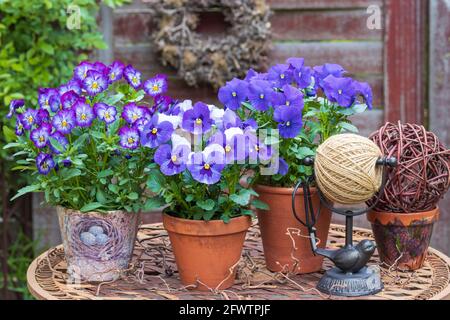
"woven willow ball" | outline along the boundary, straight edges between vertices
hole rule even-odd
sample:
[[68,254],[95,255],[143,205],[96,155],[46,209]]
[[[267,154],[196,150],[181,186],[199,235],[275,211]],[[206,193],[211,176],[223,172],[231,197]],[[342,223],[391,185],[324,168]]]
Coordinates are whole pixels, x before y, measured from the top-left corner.
[[404,213],[426,211],[434,209],[441,198],[448,190],[450,182],[450,151],[439,140],[435,134],[416,124],[387,123],[369,137],[373,141],[379,146],[384,155],[397,157],[397,168],[387,168],[387,176],[386,185],[380,199],[375,208],[378,211],[400,212]]
[[357,204],[362,203],[373,197],[373,196],[380,188],[382,180],[382,167],[376,165],[377,160],[382,156],[380,149],[370,140],[364,137],[354,134],[340,134],[331,137],[319,146],[316,152],[314,164],[316,182],[321,191],[327,199],[336,203],[345,204]]

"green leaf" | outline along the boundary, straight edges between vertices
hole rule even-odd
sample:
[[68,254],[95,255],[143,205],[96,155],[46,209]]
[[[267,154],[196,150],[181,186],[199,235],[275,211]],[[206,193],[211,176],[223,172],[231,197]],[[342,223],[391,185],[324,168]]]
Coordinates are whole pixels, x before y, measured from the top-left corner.
[[10,201],[12,201],[21,196],[27,193],[34,192],[40,189],[40,184],[34,184],[36,185],[32,185],[24,187],[18,190],[17,194],[12,198],[11,199]]
[[65,174],[62,174],[63,178],[64,182],[65,181],[77,176],[80,176],[82,172],[78,169],[68,169],[68,170],[63,173]]
[[113,174],[114,173],[112,169],[107,169],[102,171],[101,171],[97,174],[98,178],[104,178],[109,176]]
[[257,195],[257,193],[250,189],[241,189],[238,193],[230,195],[230,199],[237,204],[241,206],[245,206],[249,204],[251,196],[254,195],[258,196]]
[[251,205],[257,209],[265,210],[269,210],[270,209],[268,205],[264,202],[258,199],[254,199],[251,203]]
[[118,194],[119,192],[119,187],[115,184],[109,184],[108,187],[109,190],[115,194]]
[[356,133],[358,132],[358,128],[355,126],[349,123],[345,122],[340,122],[338,125],[345,131],[350,131],[348,132]]
[[351,108],[353,109],[355,114],[361,113],[365,111],[366,110],[368,106],[365,104],[356,104]]
[[137,200],[139,197],[138,193],[134,192],[132,192],[128,194],[127,197],[128,199],[133,200]]
[[38,45],[39,48],[46,53],[52,55],[54,54],[54,48],[49,44],[44,42],[40,42]]
[[314,156],[315,154],[315,152],[311,149],[307,147],[299,147],[297,150],[295,157],[299,159],[303,159],[309,156]]
[[101,189],[97,188],[96,196],[96,200],[100,203],[102,204],[106,204],[107,200],[105,194]]
[[97,209],[102,207],[103,205],[101,203],[97,202],[93,202],[85,205],[79,210],[82,212],[86,212],[93,211]]
[[198,201],[197,204],[198,206],[203,209],[207,211],[211,211],[214,208],[215,204],[214,200],[210,199],[206,199],[208,200]]
[[3,133],[5,137],[6,142],[8,142],[15,141],[17,138],[15,131],[6,126],[3,126]]
[[15,142],[10,142],[12,143],[9,143],[3,147],[3,149],[7,149],[12,148],[19,147],[23,144]]
[[355,113],[353,109],[351,108],[342,108],[338,109],[338,112],[343,115],[348,116],[350,116],[354,114]]
[[164,200],[160,197],[158,197],[148,198],[144,205],[143,209],[146,211],[151,211],[162,207],[166,204]]
[[153,192],[158,193],[160,192],[164,185],[164,176],[158,171],[160,170],[155,170],[149,174],[149,177],[146,184],[149,190]]
[[267,145],[273,145],[278,144],[280,143],[280,139],[279,141],[278,137],[271,135],[270,135],[265,138],[264,143]]

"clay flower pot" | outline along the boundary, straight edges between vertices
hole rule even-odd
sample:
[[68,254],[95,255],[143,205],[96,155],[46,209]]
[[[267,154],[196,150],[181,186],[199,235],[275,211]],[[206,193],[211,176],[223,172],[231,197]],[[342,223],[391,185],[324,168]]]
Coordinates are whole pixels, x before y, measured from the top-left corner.
[[136,237],[139,218],[139,214],[133,213],[127,213],[123,211],[111,211],[105,214],[94,212],[83,213],[79,211],[68,209],[58,206],[57,210],[67,265],[67,272],[69,276],[69,281],[74,282],[96,282],[111,281],[117,279],[122,271],[128,267],[132,254]]
[[438,220],[440,210],[436,208],[430,211],[413,213],[399,213],[371,211],[367,216],[371,224],[381,262],[389,266],[395,265],[398,269],[405,270],[415,270],[421,268],[426,257],[432,233],[434,222]]
[[[259,195],[259,199],[269,205],[270,211],[257,210],[258,219],[260,228],[267,268],[272,271],[277,272],[291,272],[296,274],[317,272],[322,268],[323,257],[318,255],[314,255],[311,248],[309,236],[307,228],[298,222],[295,218],[292,211],[292,196],[293,188],[282,188],[259,185],[254,189]],[[317,232],[317,236],[320,240],[318,247],[323,248],[326,246],[331,218],[331,214],[329,210],[322,206],[320,215],[316,225]],[[303,221],[305,221],[305,217],[303,195],[303,190],[298,188],[296,199],[296,211]],[[320,206],[319,196],[316,189],[311,188],[314,211],[316,213]]]
[[173,217],[167,214],[163,214],[163,223],[165,228],[168,232],[181,281],[186,286],[190,289],[205,291],[212,289],[222,290],[231,287],[234,283],[237,263],[239,262],[247,230],[251,225],[251,218],[247,216],[232,218],[229,223],[225,223],[221,220],[202,221],[198,220],[191,220]]

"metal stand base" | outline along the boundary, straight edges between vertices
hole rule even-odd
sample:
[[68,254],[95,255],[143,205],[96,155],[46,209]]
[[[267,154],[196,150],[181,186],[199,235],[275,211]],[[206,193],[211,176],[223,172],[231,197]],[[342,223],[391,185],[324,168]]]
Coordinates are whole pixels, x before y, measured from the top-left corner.
[[337,268],[329,269],[320,280],[317,287],[320,291],[330,295],[353,297],[362,296],[375,294],[379,292],[383,289],[383,285],[381,281],[380,272],[379,268],[375,266],[369,266],[363,268],[356,273],[351,274],[351,273],[346,274]]

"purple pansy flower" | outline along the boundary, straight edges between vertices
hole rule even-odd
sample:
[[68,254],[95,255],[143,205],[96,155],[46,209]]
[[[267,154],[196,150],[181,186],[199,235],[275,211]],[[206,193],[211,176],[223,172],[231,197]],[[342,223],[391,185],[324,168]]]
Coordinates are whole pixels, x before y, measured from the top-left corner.
[[22,112],[20,119],[24,129],[28,130],[31,129],[32,126],[37,123],[38,119],[37,118],[37,110],[29,108],[28,109],[27,108],[23,114]]
[[36,165],[39,173],[45,175],[49,173],[51,169],[55,167],[55,164],[53,159],[51,155],[49,154],[43,153],[39,153],[37,157],[36,158]]
[[112,83],[116,81],[121,79],[123,75],[123,71],[125,67],[123,63],[120,61],[114,61],[109,67],[109,71],[108,76],[109,82]]
[[66,134],[70,133],[75,126],[75,114],[73,110],[72,109],[66,110],[68,109],[64,109],[59,111],[58,112],[52,119],[52,124],[55,128],[58,131],[64,134]]
[[144,82],[144,91],[149,95],[153,97],[155,97],[162,94],[166,92],[168,87],[167,80],[167,75],[158,74],[154,77],[149,79]]
[[36,117],[37,121],[36,122],[39,126],[42,123],[49,122],[50,118],[50,116],[49,112],[45,109],[39,109],[37,112]]
[[65,94],[66,92],[71,91],[72,91],[79,95],[81,94],[81,85],[79,81],[75,79],[71,79],[70,81],[65,84],[61,85],[58,89],[58,91],[61,96]]
[[314,70],[315,84],[316,87],[320,87],[319,86],[323,88],[323,83],[324,79],[330,75],[332,75],[338,78],[342,77],[345,72],[344,68],[341,66],[337,64],[332,64],[328,63],[321,66],[316,66],[312,69]]
[[118,134],[120,138],[119,144],[124,148],[129,149],[135,149],[138,147],[140,139],[138,130],[135,128],[131,128],[127,126],[126,126],[119,128]]
[[279,161],[279,165],[277,174],[284,176],[285,175],[288,173],[289,167],[288,163],[282,158],[280,156]]
[[269,69],[268,76],[268,80],[273,81],[277,87],[281,88],[283,86],[289,84],[291,84],[293,80],[292,77],[292,72],[290,68],[289,64],[277,64]]
[[225,130],[234,127],[241,127],[242,123],[241,119],[239,117],[233,110],[229,109],[226,109],[224,113],[222,119],[222,124],[223,130]]
[[66,167],[70,167],[72,163],[71,159],[72,158],[68,157],[64,159],[63,158],[62,162],[65,168]]
[[258,138],[253,131],[248,131],[245,133],[246,143],[246,151],[249,157],[250,163],[254,163],[259,160],[264,161],[269,161],[272,156],[272,148],[261,141]]
[[123,70],[124,79],[125,78],[128,83],[135,89],[138,89],[141,85],[141,72],[140,72],[132,67],[133,66],[129,65]]
[[23,135],[24,131],[24,128],[22,123],[20,119],[21,118],[17,118],[16,120],[15,133],[18,137],[19,136]]
[[254,108],[260,111],[265,111],[269,109],[272,105],[272,99],[274,95],[274,92],[269,82],[262,80],[254,80],[250,82],[249,88],[249,92],[248,97],[251,104]]
[[220,154],[214,151],[210,153],[202,152],[192,153],[189,158],[187,167],[191,174],[193,178],[197,181],[208,185],[217,183],[220,180],[222,171],[225,166],[223,157],[222,153],[222,161]]
[[83,81],[83,86],[87,93],[92,96],[96,95],[101,92],[107,89],[108,85],[108,80],[106,76],[106,75],[96,70],[89,70],[86,77]]
[[73,109],[73,110],[75,114],[75,119],[76,125],[80,126],[81,127],[87,127],[91,125],[95,117],[93,109],[90,105],[84,102],[79,100],[74,104]]
[[[57,131],[50,135],[50,138],[55,139],[63,148],[65,150],[68,144],[68,139],[61,133]],[[49,140],[49,146],[52,151],[57,154],[61,153],[60,152],[60,151],[53,147],[53,146]]]
[[323,86],[324,92],[326,96],[330,101],[338,103],[341,107],[350,107],[355,100],[356,96],[356,92],[351,78],[338,78],[332,75],[330,75],[323,80]]
[[286,106],[281,106],[275,110],[274,115],[274,120],[278,123],[278,127],[280,134],[281,138],[293,138],[297,136],[301,132],[302,126],[302,109],[298,108]]
[[163,121],[159,123],[157,114],[154,114],[151,119],[144,127],[140,135],[141,137],[142,145],[150,148],[154,148],[170,140],[172,134],[174,130],[173,125],[168,121]]
[[106,66],[106,65],[99,61],[96,61],[93,65],[93,70],[97,71],[102,74],[106,76],[108,76],[109,72],[109,67]]
[[245,81],[250,82],[251,80],[257,76],[258,76],[258,71],[257,73],[254,69],[250,68],[247,72],[245,77],[244,80]]
[[62,108],[65,109],[70,109],[80,97],[75,91],[71,90],[69,90],[61,96],[60,100]]
[[116,120],[116,116],[117,112],[116,108],[114,106],[110,106],[104,103],[96,103],[94,106],[94,112],[96,116],[107,124],[110,124]]
[[289,63],[291,67],[293,76],[296,82],[298,87],[302,89],[306,88],[311,85],[312,70],[310,67],[304,66],[304,59],[302,58],[289,58],[286,63]]
[[171,98],[167,96],[162,95],[158,95],[154,97],[154,105],[155,109],[161,113],[169,114],[174,110],[170,108],[173,106],[173,102]]
[[210,130],[213,121],[210,116],[210,111],[207,105],[201,102],[197,102],[192,109],[187,110],[183,115],[182,124],[183,129],[192,133],[197,134],[205,133]]
[[16,100],[11,100],[9,107],[9,112],[6,117],[6,118],[10,119],[15,113],[17,109],[23,106],[24,106],[24,99],[14,99]]
[[358,94],[362,95],[366,104],[368,108],[368,109],[372,109],[373,105],[373,95],[371,87],[368,83],[362,82],[358,82],[354,81],[355,86],[355,90],[356,90]]
[[138,106],[134,103],[128,103],[130,104],[125,105],[122,112],[122,118],[129,123],[132,124],[144,116],[144,110],[142,107]]
[[87,61],[82,61],[74,70],[74,78],[78,80],[79,81],[83,81],[87,76],[89,70],[94,70],[93,64]]
[[170,145],[164,144],[159,146],[155,153],[154,158],[155,162],[160,165],[160,169],[163,174],[167,176],[171,176],[183,172],[186,168],[186,164],[190,151],[187,145],[180,145],[172,149]]
[[221,103],[227,108],[232,110],[236,110],[240,108],[242,102],[246,101],[248,94],[248,82],[235,78],[230,81],[226,83],[226,85],[220,88],[218,94],[218,98]]
[[252,118],[248,118],[250,119],[245,120],[242,125],[242,129],[247,130],[245,129],[250,129],[257,130],[258,128],[258,124],[256,120]]
[[60,98],[58,90],[53,88],[41,88],[37,91],[39,92],[38,101],[39,104],[42,109],[46,109],[55,112],[59,110],[60,104]]
[[209,144],[218,144],[222,146],[224,150],[225,162],[228,164],[235,162],[239,162],[245,160],[247,154],[245,146],[246,141],[243,133],[241,129],[237,128],[232,128],[230,129],[224,131],[226,132],[218,132],[213,135],[209,140]]
[[299,108],[299,109],[303,108],[304,103],[303,99],[303,95],[301,91],[297,88],[294,87],[290,85],[286,85],[282,87],[283,93],[279,92],[275,93],[273,98],[275,107],[286,106],[294,108]]

